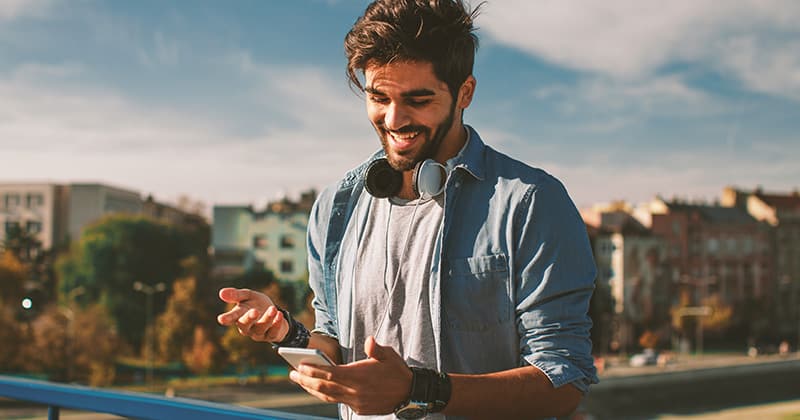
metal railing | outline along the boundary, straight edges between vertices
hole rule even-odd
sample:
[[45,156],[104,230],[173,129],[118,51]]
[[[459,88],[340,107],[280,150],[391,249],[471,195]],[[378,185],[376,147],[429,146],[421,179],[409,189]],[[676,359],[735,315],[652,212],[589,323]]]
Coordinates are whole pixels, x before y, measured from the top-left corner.
[[322,418],[270,410],[259,409],[178,397],[166,397],[142,393],[100,389],[77,385],[69,385],[0,375],[0,397],[35,403],[48,406],[48,420],[58,420],[61,407],[146,420],[178,420],[182,419],[205,420],[276,419],[322,419]]

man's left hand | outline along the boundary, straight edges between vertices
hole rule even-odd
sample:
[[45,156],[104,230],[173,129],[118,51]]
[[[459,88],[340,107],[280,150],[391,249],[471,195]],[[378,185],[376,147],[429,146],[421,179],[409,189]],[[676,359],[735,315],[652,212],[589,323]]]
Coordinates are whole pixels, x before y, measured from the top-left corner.
[[290,373],[290,379],[300,385],[309,393],[326,402],[344,403],[359,415],[368,415],[389,414],[409,397],[412,379],[412,372],[398,353],[391,348],[378,345],[373,337],[368,337],[365,342],[365,351],[367,359],[348,364],[330,367],[324,366],[301,365],[299,369]]

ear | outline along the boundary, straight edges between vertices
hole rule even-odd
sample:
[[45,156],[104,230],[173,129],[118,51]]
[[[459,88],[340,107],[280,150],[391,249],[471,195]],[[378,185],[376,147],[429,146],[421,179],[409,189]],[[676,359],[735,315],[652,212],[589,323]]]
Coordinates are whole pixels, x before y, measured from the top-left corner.
[[467,108],[471,103],[475,91],[477,80],[470,74],[461,86],[459,90],[457,106],[462,110]]

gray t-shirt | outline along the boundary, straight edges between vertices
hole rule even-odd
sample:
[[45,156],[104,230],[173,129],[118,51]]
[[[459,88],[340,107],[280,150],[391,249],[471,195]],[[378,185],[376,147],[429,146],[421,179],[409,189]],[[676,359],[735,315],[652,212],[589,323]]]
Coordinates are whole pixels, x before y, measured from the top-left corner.
[[[355,360],[351,352],[345,355],[347,363],[366,358],[364,351],[364,340],[370,335],[375,336],[377,343],[384,346],[390,346],[401,355],[409,366],[436,369],[436,358],[429,300],[429,285],[431,269],[431,261],[443,214],[443,200],[441,196],[435,199],[406,201],[395,198],[387,199],[374,199],[371,204],[361,242],[359,246],[355,272],[353,335],[355,352]],[[344,418],[363,418],[351,413],[342,413]],[[391,415],[368,418],[396,418]],[[444,418],[437,414],[426,418]]]

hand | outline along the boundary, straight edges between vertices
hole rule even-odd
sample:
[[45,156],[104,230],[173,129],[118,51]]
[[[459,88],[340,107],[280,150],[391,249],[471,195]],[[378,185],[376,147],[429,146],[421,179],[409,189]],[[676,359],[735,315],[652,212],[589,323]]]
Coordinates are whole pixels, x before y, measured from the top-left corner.
[[330,367],[301,364],[299,369],[290,373],[290,379],[297,383],[311,394],[324,401],[348,404],[358,415],[368,415],[389,414],[410,396],[412,372],[401,357],[392,348],[378,345],[373,337],[368,337],[365,342],[366,359],[349,364]]
[[231,310],[219,315],[217,319],[220,324],[225,326],[236,325],[241,334],[249,337],[255,341],[278,342],[283,341],[290,330],[288,322],[269,297],[262,293],[246,289],[224,288],[219,291],[219,296],[224,302],[237,304]]

